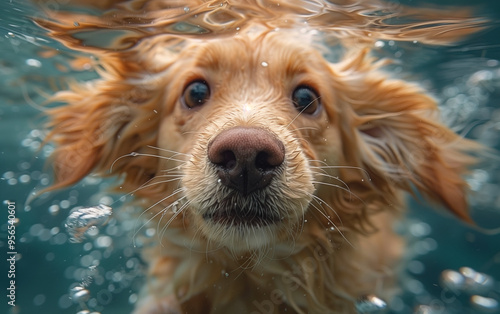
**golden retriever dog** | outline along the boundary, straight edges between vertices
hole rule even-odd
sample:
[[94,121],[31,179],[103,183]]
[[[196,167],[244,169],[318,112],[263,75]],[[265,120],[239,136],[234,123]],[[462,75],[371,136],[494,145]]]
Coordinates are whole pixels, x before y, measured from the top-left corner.
[[[55,171],[54,189],[70,186],[90,173],[118,177],[117,190],[133,194],[144,211],[139,215],[158,228],[157,245],[143,251],[149,267],[148,280],[134,313],[356,313],[355,302],[367,294],[389,299],[394,292],[400,257],[404,250],[404,240],[392,229],[395,222],[403,217],[405,192],[425,196],[468,222],[466,184],[462,177],[474,160],[469,154],[479,146],[461,137],[440,122],[436,100],[416,84],[392,77],[383,70],[388,63],[371,55],[374,38],[447,44],[478,29],[478,22],[462,13],[434,23],[429,22],[440,14],[433,10],[423,11],[404,27],[407,32],[396,32],[403,25],[374,26],[364,22],[380,20],[379,15],[358,13],[375,7],[353,1],[323,2],[328,10],[309,19],[307,26],[299,17],[316,8],[294,1],[269,8],[260,1],[237,1],[220,5],[212,1],[135,1],[131,3],[107,2],[104,15],[48,10],[49,18],[36,21],[69,48],[93,53],[99,79],[72,85],[68,90],[59,92],[52,100],[66,104],[50,109],[49,138],[56,146],[52,161]],[[119,30],[135,34],[115,41],[117,49],[89,44],[77,33]],[[333,61],[327,57],[329,44],[343,43],[342,59]],[[406,8],[385,6],[399,12],[418,12]],[[314,27],[321,24],[330,27],[320,32]]]

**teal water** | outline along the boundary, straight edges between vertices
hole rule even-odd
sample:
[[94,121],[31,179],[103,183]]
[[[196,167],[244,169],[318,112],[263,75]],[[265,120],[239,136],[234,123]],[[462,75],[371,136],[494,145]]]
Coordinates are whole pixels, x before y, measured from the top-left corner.
[[[42,127],[44,119],[41,105],[46,97],[63,86],[69,79],[83,81],[96,77],[92,71],[72,72],[68,63],[72,53],[49,38],[29,19],[38,12],[25,1],[2,1],[0,7],[0,201],[0,287],[4,292],[0,298],[0,313],[76,313],[84,308],[101,313],[128,313],[132,309],[144,277],[144,266],[133,243],[134,224],[113,219],[84,243],[71,243],[64,227],[64,222],[70,210],[77,206],[119,201],[118,196],[103,193],[109,182],[90,177],[71,189],[44,195],[27,204],[27,200],[33,191],[47,186],[51,179],[50,171],[44,167],[52,148],[40,146],[45,134]],[[407,263],[402,285],[404,292],[390,304],[390,313],[500,313],[499,309],[488,311],[479,307],[472,296],[476,294],[500,302],[500,235],[488,235],[461,224],[456,219],[434,212],[423,201],[413,201],[409,219],[401,228],[409,232],[411,260]],[[493,0],[473,2],[492,20],[490,28],[454,46],[438,47],[381,42],[382,52],[393,55],[402,62],[393,68],[400,75],[419,81],[440,99],[444,119],[466,135],[496,149],[500,149],[500,10],[500,4]],[[469,180],[473,191],[471,198],[472,216],[479,226],[490,229],[500,227],[500,160],[497,156],[486,161],[471,173]],[[482,290],[453,293],[440,283],[440,277],[445,270],[457,270],[465,266],[491,276],[494,285]],[[8,201],[15,202],[15,215],[18,220],[15,231],[15,250],[18,254],[15,264],[15,278],[8,278],[11,268],[8,239]],[[90,297],[81,304],[69,298],[71,288],[82,283],[88,286]],[[47,46],[61,49],[58,56],[46,60],[40,53]],[[5,292],[10,293],[10,280],[15,280],[15,307],[10,306]],[[469,4],[470,1],[442,1],[432,4]],[[400,1],[413,6],[422,6],[430,2]]]

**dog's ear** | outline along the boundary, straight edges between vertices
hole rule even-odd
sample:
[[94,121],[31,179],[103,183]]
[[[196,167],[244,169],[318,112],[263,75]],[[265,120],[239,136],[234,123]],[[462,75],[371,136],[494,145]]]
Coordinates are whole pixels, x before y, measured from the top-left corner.
[[419,87],[403,81],[389,78],[373,69],[373,63],[363,55],[348,61],[351,63],[344,69],[359,70],[357,75],[344,76],[348,82],[342,82],[347,93],[342,93],[342,101],[352,110],[350,119],[352,123],[350,133],[355,138],[347,139],[359,146],[356,158],[361,166],[373,173],[378,182],[373,182],[374,185],[396,186],[414,194],[415,188],[422,194],[443,205],[463,220],[470,221],[466,197],[467,185],[462,176],[467,172],[467,168],[476,161],[469,153],[479,149],[480,145],[459,136],[439,122],[436,102]]
[[148,171],[154,172],[155,161],[144,162],[140,156],[136,158],[124,158],[135,152],[143,152],[147,145],[154,145],[154,128],[157,127],[155,115],[150,113],[155,110],[150,107],[155,105],[150,92],[141,91],[135,86],[129,86],[123,83],[119,84],[112,81],[99,80],[85,84],[75,84],[70,90],[58,93],[52,100],[56,102],[61,102],[66,104],[48,110],[50,133],[45,141],[55,143],[55,149],[51,157],[55,175],[55,181],[50,190],[69,186],[77,182],[93,171],[103,175],[126,174],[128,180],[135,180],[134,176],[139,176]]

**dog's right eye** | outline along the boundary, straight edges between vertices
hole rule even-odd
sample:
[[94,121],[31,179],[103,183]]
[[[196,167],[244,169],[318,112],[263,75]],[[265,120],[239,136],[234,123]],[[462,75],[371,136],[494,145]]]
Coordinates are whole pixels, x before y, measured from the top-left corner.
[[210,95],[210,89],[206,81],[194,81],[187,86],[184,91],[182,99],[184,104],[189,108],[194,108],[202,105],[209,99]]
[[293,91],[292,98],[293,103],[295,107],[299,112],[308,114],[312,115],[317,111],[320,105],[320,98],[315,91],[311,87],[304,85],[300,85]]

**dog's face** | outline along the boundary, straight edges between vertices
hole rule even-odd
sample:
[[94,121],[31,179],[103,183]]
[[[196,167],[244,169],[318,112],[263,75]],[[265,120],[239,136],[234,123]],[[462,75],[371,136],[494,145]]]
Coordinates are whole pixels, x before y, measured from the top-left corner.
[[[165,105],[168,113],[161,123],[158,135],[158,146],[173,151],[179,151],[189,156],[181,168],[183,172],[182,183],[186,198],[187,209],[192,215],[195,224],[208,239],[234,249],[253,249],[268,245],[286,237],[293,238],[303,222],[306,212],[316,190],[313,167],[319,166],[319,159],[325,164],[335,164],[340,145],[338,128],[327,126],[335,124],[335,100],[329,82],[332,74],[327,63],[313,47],[301,47],[297,41],[280,39],[278,33],[262,36],[224,39],[187,47],[179,56],[180,63],[167,71],[166,82],[169,95]],[[166,158],[159,169],[171,169],[174,165]],[[172,141],[172,134],[178,135],[178,141]],[[331,107],[328,113],[323,103]]]
[[330,64],[314,46],[291,32],[266,31],[259,33],[249,33],[229,38],[186,41],[178,51],[168,50],[160,39],[145,41],[136,50],[104,56],[104,68],[108,70],[105,78],[89,86],[75,88],[74,93],[61,93],[57,99],[70,102],[70,106],[53,109],[52,138],[60,145],[54,156],[59,187],[72,184],[93,169],[124,175],[123,191],[131,191],[161,207],[158,211],[147,209],[162,219],[168,213],[168,224],[177,219],[208,241],[235,251],[247,251],[267,247],[287,239],[294,241],[303,231],[327,239],[332,229],[366,231],[371,213],[400,208],[399,192],[415,187],[425,195],[441,203],[466,220],[465,182],[459,177],[471,160],[462,152],[475,147],[437,122],[435,102],[416,86],[385,76],[363,50],[348,54],[342,63]]

